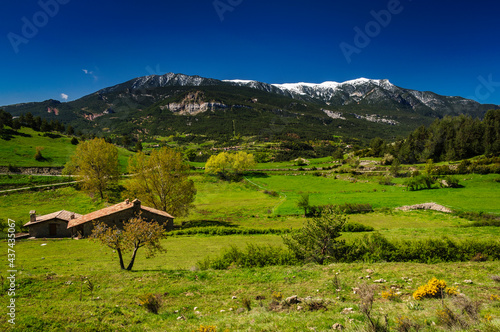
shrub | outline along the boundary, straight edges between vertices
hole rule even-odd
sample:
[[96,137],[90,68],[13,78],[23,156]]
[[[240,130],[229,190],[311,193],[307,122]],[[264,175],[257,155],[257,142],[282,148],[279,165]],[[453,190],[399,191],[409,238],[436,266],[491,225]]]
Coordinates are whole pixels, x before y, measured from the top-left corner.
[[281,292],[279,292],[273,291],[272,295],[271,296],[273,302],[278,302],[279,304],[283,298],[283,296]]
[[498,295],[493,294],[490,296],[490,300],[493,301],[500,301],[500,296]]
[[145,307],[148,311],[152,313],[157,314],[162,305],[162,299],[160,294],[148,294],[139,298],[140,302],[140,305]]
[[477,253],[473,258],[472,256],[471,261],[476,262],[483,262],[488,260],[488,256],[486,255],[481,254],[483,253]]
[[337,209],[343,213],[347,214],[351,214],[366,213],[373,212],[373,207],[369,204],[350,203],[346,203],[341,205],[337,205],[336,208]]
[[331,261],[335,262],[340,260],[345,246],[345,241],[337,239],[341,236],[341,232],[347,221],[347,216],[333,209],[323,210],[320,216],[315,216],[312,220],[308,220],[299,232],[294,233],[290,236],[283,236],[283,242],[288,248],[299,260],[306,261],[313,261],[320,264]]
[[392,301],[396,301],[400,299],[399,293],[398,295],[393,288],[386,290],[381,292],[382,299],[383,298]]
[[380,322],[379,316],[376,318],[373,316],[372,309],[376,287],[375,285],[361,284],[358,288],[358,294],[360,298],[359,309],[361,313],[365,316],[368,321],[368,331],[381,332],[389,331],[388,325],[387,314],[385,317],[385,324]]
[[441,309],[436,310],[436,315],[440,324],[444,325],[451,329],[452,328],[459,328],[464,329],[468,327],[467,323],[459,316],[461,315],[456,315],[453,311],[446,306],[445,306]]
[[44,149],[41,147],[36,147],[36,152],[34,156],[34,159],[38,161],[42,161],[46,158],[43,157],[41,151]]
[[198,268],[202,270],[211,269],[221,270],[226,269],[231,266],[246,267],[258,267],[282,265],[293,265],[297,264],[297,261],[293,254],[281,247],[267,246],[259,246],[251,244],[247,244],[246,248],[242,250],[234,246],[232,246],[224,251],[220,256],[213,259],[208,257],[196,264]]
[[350,214],[367,213],[373,212],[373,208],[370,204],[354,203],[343,203],[345,204],[333,205],[329,205],[309,206],[309,211],[307,216],[320,216],[324,210],[335,210],[342,213],[346,214]]
[[418,174],[418,172],[414,172],[414,175],[410,178],[405,181],[405,185],[408,191],[411,191],[427,189],[432,189],[432,185],[435,183],[435,179],[428,175]]
[[269,195],[273,197],[278,197],[279,195],[280,194],[275,191],[271,190],[265,190],[264,193]]
[[461,218],[473,221],[475,222],[471,224],[463,226],[461,227],[476,227],[489,226],[493,226],[500,227],[500,218],[498,215],[480,212],[458,212],[455,214]]
[[456,287],[448,288],[446,282],[443,280],[439,280],[436,278],[432,278],[428,283],[419,287],[413,294],[413,298],[416,300],[420,300],[424,298],[440,298],[446,294],[450,295],[454,295],[458,294]]
[[443,187],[452,188],[460,188],[459,181],[457,178],[451,176],[448,176],[444,178],[442,184]]
[[251,301],[248,297],[244,297],[242,300],[242,305],[249,311],[251,311]]
[[420,324],[414,321],[410,318],[405,316],[401,316],[395,319],[396,325],[396,330],[399,332],[405,332],[416,331],[418,332],[422,327]]
[[307,301],[306,300],[305,305],[308,311],[317,311],[321,310],[325,311],[327,310],[328,302],[322,299],[311,299]]
[[245,228],[228,227],[218,226],[208,226],[204,227],[194,227],[188,228],[172,231],[167,234],[172,235],[208,235],[212,236],[215,235],[219,236],[240,235],[246,235],[269,234],[285,234],[290,232],[290,229],[279,229],[265,228],[261,229]]
[[374,228],[373,227],[364,225],[360,223],[354,222],[347,222],[342,229],[342,232],[369,232],[374,231]]
[[388,186],[393,185],[393,177],[385,175],[386,176],[380,176],[378,179],[378,183],[381,185],[386,185]]

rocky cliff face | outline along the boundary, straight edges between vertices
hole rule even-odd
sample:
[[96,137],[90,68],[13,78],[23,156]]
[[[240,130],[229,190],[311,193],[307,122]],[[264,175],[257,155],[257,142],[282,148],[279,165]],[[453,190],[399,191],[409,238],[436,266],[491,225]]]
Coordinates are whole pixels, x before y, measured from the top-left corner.
[[186,96],[181,102],[177,103],[170,103],[164,106],[159,107],[163,110],[167,109],[170,111],[179,115],[195,115],[209,111],[213,111],[227,108],[228,106],[222,103],[214,101],[205,102],[205,98],[204,93],[199,91],[198,91],[187,94]]

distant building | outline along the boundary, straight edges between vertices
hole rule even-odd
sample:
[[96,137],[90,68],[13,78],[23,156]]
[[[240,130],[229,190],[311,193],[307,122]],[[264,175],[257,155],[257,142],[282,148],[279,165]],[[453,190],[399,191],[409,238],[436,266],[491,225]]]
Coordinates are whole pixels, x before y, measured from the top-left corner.
[[43,238],[62,238],[71,236],[71,230],[68,229],[68,223],[73,219],[81,217],[81,215],[70,211],[61,210],[53,213],[41,216],[37,216],[35,211],[30,211],[30,221],[23,226],[28,227],[30,237]]
[[124,222],[134,217],[141,216],[144,220],[152,222],[155,221],[164,226],[165,230],[171,230],[173,227],[173,221],[174,217],[167,213],[150,207],[142,206],[140,201],[136,199],[131,202],[127,199],[126,201],[117,204],[79,217],[71,220],[68,224],[67,227],[73,237],[87,237],[92,233],[94,222],[102,222],[111,227],[116,226],[119,228],[123,228]]

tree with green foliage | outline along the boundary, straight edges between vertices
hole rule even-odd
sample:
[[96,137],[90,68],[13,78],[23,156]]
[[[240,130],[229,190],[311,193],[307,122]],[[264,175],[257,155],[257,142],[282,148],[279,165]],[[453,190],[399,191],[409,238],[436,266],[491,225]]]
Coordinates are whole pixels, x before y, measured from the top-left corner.
[[[34,118],[31,112],[28,112],[24,117],[25,125],[30,128],[33,128],[34,122]],[[23,118],[23,114],[20,118],[22,119]]]
[[[115,226],[111,227],[104,223],[97,223],[94,227],[90,237],[95,241],[97,241],[117,252],[121,269],[130,271],[133,268],[138,250],[143,247],[148,248],[147,258],[155,256],[157,252],[167,252],[162,246],[160,240],[165,237],[164,227],[155,222],[149,222],[138,216],[124,222],[123,230],[119,229]],[[123,254],[132,250],[131,260],[125,269],[123,258]]]
[[379,157],[383,156],[384,151],[385,147],[385,143],[384,140],[379,137],[374,137],[370,142],[371,155],[375,157]]
[[148,158],[142,151],[138,153],[129,160],[128,170],[132,177],[125,184],[128,196],[138,198],[147,205],[150,205],[157,209],[167,212],[175,216],[183,216],[188,214],[196,195],[196,189],[193,182],[189,177],[189,166],[183,160],[181,153],[167,147],[157,150],[153,150]]
[[43,147],[36,147],[36,151],[34,156],[35,160],[39,161],[43,161],[45,159],[42,155],[41,151],[43,150]]
[[126,148],[131,144],[131,140],[129,136],[126,133],[122,138],[122,145]]
[[22,125],[19,119],[18,120],[17,118],[12,120],[12,129],[16,130],[20,129]]
[[298,201],[297,200],[297,204],[296,204],[298,208],[304,209],[304,215],[307,216],[307,212],[310,206],[309,199],[309,194],[302,194]]
[[69,135],[74,135],[75,133],[74,128],[70,125],[68,125],[66,129],[66,134]]
[[332,155],[332,159],[335,161],[337,161],[342,162],[344,159],[344,152],[342,148],[341,147],[337,147],[333,153]]
[[332,208],[329,208],[322,211],[322,213],[307,221],[299,232],[289,235],[283,236],[283,242],[294,255],[299,259],[305,261],[312,261],[320,264],[324,264],[330,262],[337,262],[341,258],[343,250],[345,247],[345,241],[338,239],[344,226],[347,222],[347,216]]
[[114,145],[107,143],[100,137],[78,144],[76,150],[69,163],[65,167],[64,174],[75,174],[81,179],[84,190],[93,194],[98,193],[101,199],[104,199],[104,192],[111,184],[116,184],[120,175],[118,160],[118,149]]
[[6,126],[12,127],[12,115],[9,113],[1,109],[0,110],[0,132],[4,131],[3,130],[3,127]]
[[205,173],[209,174],[218,175],[221,179],[232,180],[238,179],[243,173],[245,171],[256,165],[253,155],[245,152],[230,153],[226,152],[222,152],[217,155],[211,156],[208,160],[205,166]]
[[33,124],[32,129],[36,131],[40,131],[41,126],[42,122],[42,120],[40,116],[37,116],[33,118]]
[[134,148],[136,152],[139,152],[143,150],[143,147],[141,142],[139,141],[138,141],[135,146]]
[[484,138],[484,146],[486,154],[492,154],[496,155],[500,154],[500,109],[498,110],[491,110],[486,113],[484,120],[485,131]]
[[41,120],[40,131],[45,132],[50,132],[52,129],[49,123],[46,119]]

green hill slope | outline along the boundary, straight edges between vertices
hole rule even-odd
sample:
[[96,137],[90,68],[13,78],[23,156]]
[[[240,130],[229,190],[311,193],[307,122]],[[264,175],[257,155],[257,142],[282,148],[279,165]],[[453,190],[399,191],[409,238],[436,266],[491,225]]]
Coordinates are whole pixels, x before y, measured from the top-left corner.
[[[60,167],[64,166],[76,149],[76,145],[71,144],[71,138],[65,135],[41,133],[28,128],[22,128],[8,140],[0,139],[0,166],[29,167]],[[128,157],[134,153],[119,147],[119,161],[123,171],[125,171]],[[40,147],[43,159],[37,162],[34,157],[37,147]]]

